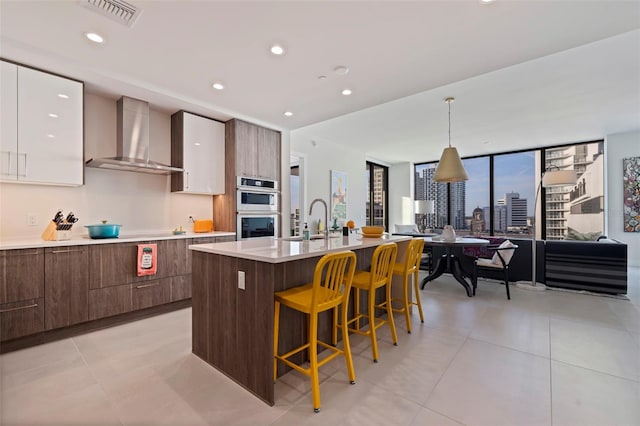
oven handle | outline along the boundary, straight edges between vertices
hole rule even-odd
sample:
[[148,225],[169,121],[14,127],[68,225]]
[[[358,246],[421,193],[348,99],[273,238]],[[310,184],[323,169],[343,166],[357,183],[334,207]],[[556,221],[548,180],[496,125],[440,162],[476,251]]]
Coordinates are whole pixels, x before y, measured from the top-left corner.
[[274,189],[255,187],[238,186],[237,188],[236,188],[238,192],[252,192],[261,193],[276,194],[280,194],[280,191]]
[[263,211],[244,210],[242,211],[236,211],[237,216],[266,216],[264,217],[273,216],[280,216],[281,212],[271,211]]

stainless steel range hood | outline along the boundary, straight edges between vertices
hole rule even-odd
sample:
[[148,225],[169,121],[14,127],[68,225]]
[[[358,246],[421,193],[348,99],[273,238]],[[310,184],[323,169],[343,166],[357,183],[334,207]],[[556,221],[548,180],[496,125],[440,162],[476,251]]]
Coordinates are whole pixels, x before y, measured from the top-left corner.
[[84,164],[88,167],[167,175],[176,172],[183,172],[183,168],[173,167],[149,160],[149,106],[147,102],[124,96],[117,101],[117,156],[113,157],[97,159],[90,159]]

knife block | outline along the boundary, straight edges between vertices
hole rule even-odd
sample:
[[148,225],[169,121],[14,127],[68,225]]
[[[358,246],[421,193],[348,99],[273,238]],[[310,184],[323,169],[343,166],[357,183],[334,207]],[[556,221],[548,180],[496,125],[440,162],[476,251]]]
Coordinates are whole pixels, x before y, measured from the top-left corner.
[[56,230],[57,225],[53,222],[49,222],[49,224],[43,233],[42,232],[41,238],[46,241],[55,241],[70,240],[72,236],[72,230]]
[[55,241],[56,239],[56,227],[57,227],[56,223],[50,221],[46,229],[44,231],[41,236],[42,239],[46,241]]

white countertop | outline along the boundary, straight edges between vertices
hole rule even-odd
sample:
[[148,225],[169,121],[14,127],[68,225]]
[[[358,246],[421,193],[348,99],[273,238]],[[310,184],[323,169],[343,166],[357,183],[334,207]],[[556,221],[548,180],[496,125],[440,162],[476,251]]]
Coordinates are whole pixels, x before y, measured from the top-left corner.
[[87,245],[117,243],[156,240],[214,237],[229,236],[235,236],[235,232],[220,231],[216,231],[208,233],[199,233],[187,232],[186,234],[174,235],[169,231],[143,231],[138,233],[121,234],[118,238],[98,239],[90,239],[88,235],[74,236],[71,240],[51,241],[44,241],[39,238],[28,238],[4,239],[0,241],[0,250],[38,248],[42,248],[66,246]]
[[308,241],[290,241],[286,239],[266,238],[260,238],[230,242],[224,242],[211,244],[189,245],[190,249],[203,252],[271,263],[280,263],[294,260],[320,256],[330,252],[374,247],[387,242],[397,242],[411,240],[409,236],[384,235],[380,238],[369,238],[353,234],[348,237],[339,236],[326,239],[319,239]]

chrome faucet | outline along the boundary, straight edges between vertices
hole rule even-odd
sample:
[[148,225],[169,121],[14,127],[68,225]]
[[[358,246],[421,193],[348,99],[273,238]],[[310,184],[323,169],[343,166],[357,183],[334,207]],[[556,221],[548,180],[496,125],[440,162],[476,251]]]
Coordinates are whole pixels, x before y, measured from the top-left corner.
[[313,214],[312,213],[313,207],[314,206],[316,202],[318,202],[322,203],[324,207],[325,219],[325,226],[323,234],[325,239],[328,239],[328,233],[329,235],[327,219],[328,221],[328,209],[326,201],[320,198],[316,198],[311,202],[309,210],[309,215]]

